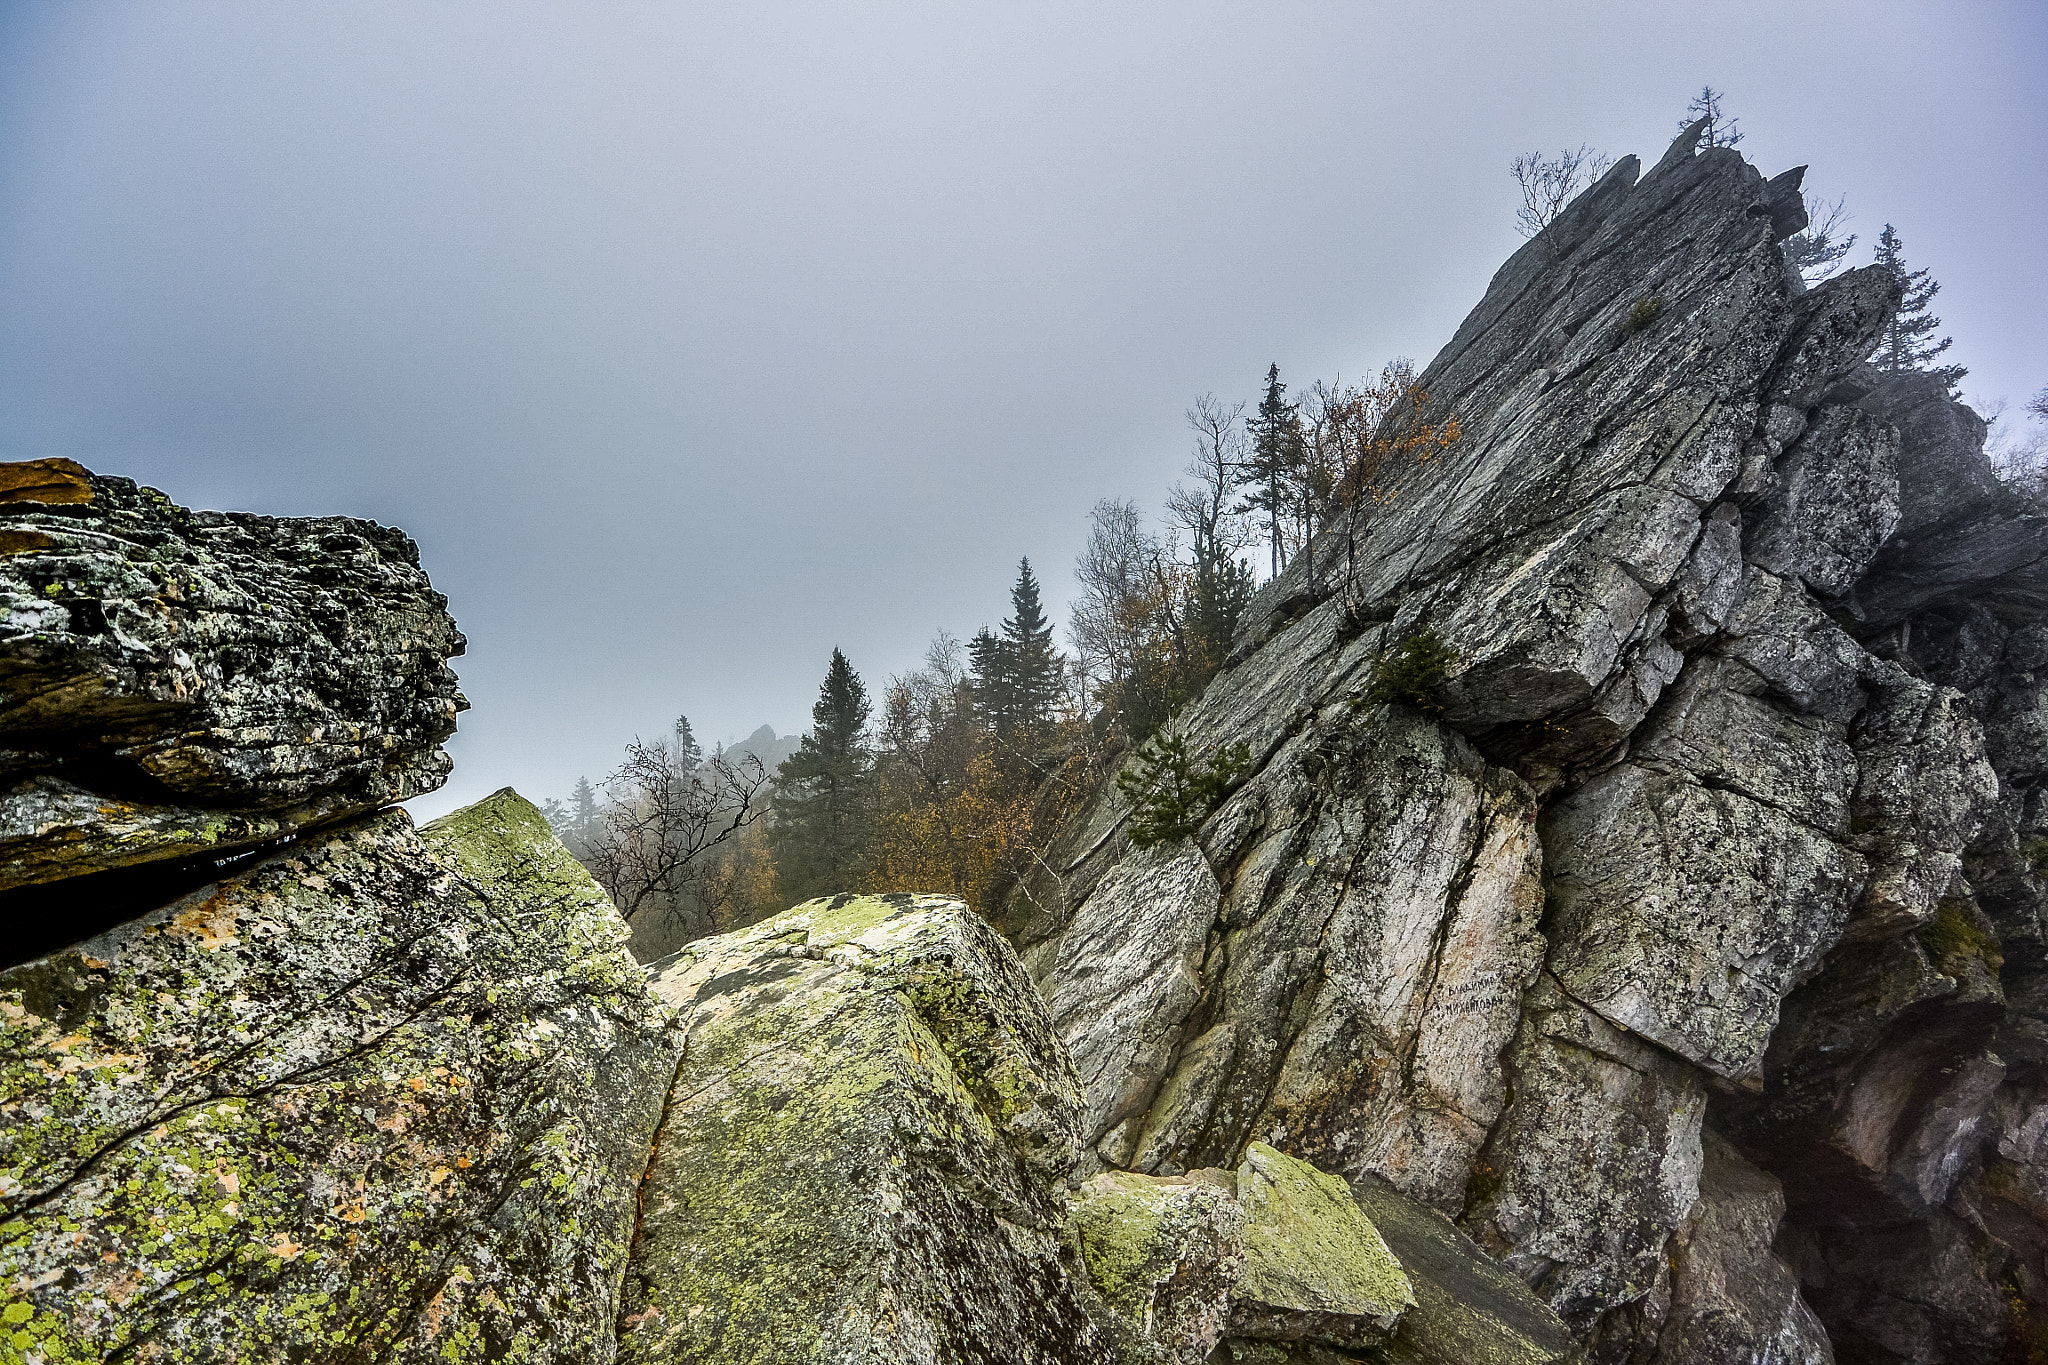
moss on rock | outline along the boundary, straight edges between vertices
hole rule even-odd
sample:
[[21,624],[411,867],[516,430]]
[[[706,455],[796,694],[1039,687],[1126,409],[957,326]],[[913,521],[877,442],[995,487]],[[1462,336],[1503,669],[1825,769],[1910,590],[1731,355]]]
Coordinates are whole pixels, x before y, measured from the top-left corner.
[[663,1012],[624,950],[624,924],[527,803],[505,791],[418,833],[398,811],[309,842],[61,953],[0,973],[0,1355],[58,1365],[117,1357],[162,1363],[344,1358],[389,1361],[608,1361],[613,1353],[616,1291],[630,1233],[635,1182],[673,1057]]
[[787,1362],[1083,1361],[1101,1359],[1063,1227],[1065,1185],[1075,1160],[1081,1094],[1039,998],[1005,943],[955,900],[902,895],[814,900],[748,930],[699,941],[654,968],[655,991],[675,1006],[687,1039],[645,1186],[622,1323],[622,1359],[756,1365]]
[[1313,1342],[1356,1350],[1380,1343],[1417,1300],[1402,1266],[1342,1180],[1262,1143],[1252,1143],[1237,1173],[1237,1194],[1247,1219],[1244,1268],[1235,1290],[1229,1330],[1233,1337]]

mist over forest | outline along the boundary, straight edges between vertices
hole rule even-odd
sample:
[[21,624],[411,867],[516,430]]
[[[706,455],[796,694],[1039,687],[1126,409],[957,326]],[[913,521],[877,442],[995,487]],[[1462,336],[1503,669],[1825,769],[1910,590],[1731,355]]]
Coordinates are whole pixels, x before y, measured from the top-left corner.
[[[991,914],[1088,796],[1115,778],[1140,804],[1133,835],[1142,843],[1185,838],[1222,798],[1251,758],[1229,750],[1192,754],[1170,724],[1229,658],[1254,594],[1293,567],[1306,572],[1298,592],[1318,593],[1315,536],[1340,518],[1352,526],[1399,501],[1420,471],[1464,440],[1460,415],[1421,385],[1415,360],[1397,356],[1366,382],[1315,378],[1293,393],[1273,362],[1255,401],[1201,394],[1186,408],[1190,461],[1153,511],[1128,498],[1097,501],[1070,576],[1078,589],[1057,632],[1028,557],[1020,561],[1000,626],[936,632],[919,663],[869,684],[846,654],[833,648],[808,730],[781,737],[765,725],[746,740],[705,750],[686,714],[659,735],[627,743],[624,762],[541,807],[567,846],[587,865],[635,927],[635,950],[646,960],[834,890],[929,889]],[[1899,282],[1901,304],[1868,357],[1874,374],[1932,376],[1954,397],[1968,376],[1932,307],[1942,284],[1908,259],[1901,235],[1888,221],[1868,244],[1870,267]],[[1584,145],[1517,157],[1507,169],[1520,193],[1516,230],[1534,240],[1610,170],[1615,159]],[[1988,403],[1986,450],[1999,479],[2017,495],[2048,506],[2048,384],[2016,412]],[[1806,197],[1783,259],[1807,291],[1854,267],[1860,240],[1844,198]],[[1386,660],[1374,696],[1432,712],[1435,686],[1458,656],[1425,628]],[[1675,123],[1707,148],[1737,148],[1747,137],[1722,92],[1703,86]],[[1656,295],[1635,303],[1622,334],[1653,328],[1667,303]]]

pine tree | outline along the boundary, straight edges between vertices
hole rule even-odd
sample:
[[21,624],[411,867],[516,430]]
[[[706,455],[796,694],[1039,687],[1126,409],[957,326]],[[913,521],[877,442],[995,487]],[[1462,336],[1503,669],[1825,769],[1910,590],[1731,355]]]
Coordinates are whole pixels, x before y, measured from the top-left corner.
[[566,827],[562,835],[565,844],[575,856],[581,859],[586,857],[600,829],[600,817],[595,790],[585,777],[579,776],[571,795],[566,812]]
[[1011,658],[1005,639],[983,626],[968,642],[968,660],[970,687],[978,723],[989,731],[1005,730],[1010,724],[1016,707]]
[[1940,377],[1952,390],[1967,373],[1966,367],[1931,363],[1952,346],[1952,338],[1931,339],[1931,335],[1940,325],[1940,319],[1927,311],[1933,297],[1939,292],[1940,286],[1925,268],[1910,272],[1905,265],[1902,241],[1889,222],[1881,232],[1873,263],[1892,272],[1904,290],[1901,306],[1884,331],[1872,359],[1878,368],[1889,373],[1928,371]]
[[1189,680],[1189,692],[1196,692],[1219,670],[1228,654],[1237,625],[1255,590],[1254,574],[1248,565],[1237,559],[1213,558],[1197,561],[1186,609],[1187,627],[1195,676]]
[[679,714],[673,726],[671,753],[675,771],[685,777],[693,773],[702,765],[703,757],[701,747],[694,737],[693,728],[687,717]]
[[1039,586],[1027,558],[1020,560],[1019,575],[1011,591],[1012,615],[1002,622],[1002,650],[1009,668],[1009,717],[1013,730],[1025,737],[1038,735],[1050,722],[1059,693],[1061,661],[1053,645],[1053,631],[1041,607]]
[[842,652],[835,649],[813,713],[813,726],[794,753],[778,767],[770,839],[780,894],[788,902],[859,889],[869,869],[875,758],[866,738],[870,707],[865,687]]
[[1701,93],[1692,100],[1677,126],[1683,130],[1702,118],[1708,120],[1699,145],[1706,147],[1733,147],[1743,140],[1744,134],[1737,128],[1738,120],[1723,114],[1720,104],[1725,95],[1709,86],[1703,86]]
[[1271,548],[1271,572],[1277,576],[1283,565],[1283,543],[1291,518],[1305,447],[1297,406],[1285,400],[1286,387],[1278,377],[1277,362],[1269,367],[1265,397],[1248,425],[1252,450],[1244,466],[1245,482],[1252,488],[1240,510],[1264,514]]

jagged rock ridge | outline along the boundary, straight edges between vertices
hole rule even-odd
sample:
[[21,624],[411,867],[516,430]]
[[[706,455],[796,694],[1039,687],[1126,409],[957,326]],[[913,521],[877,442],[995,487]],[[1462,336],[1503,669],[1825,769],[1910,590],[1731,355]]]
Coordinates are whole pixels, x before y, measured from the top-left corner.
[[[1583,1333],[1597,1361],[2024,1359],[2037,1346],[2044,1227],[2036,1133],[2041,1128],[2040,879],[2024,850],[2042,836],[2041,613],[2048,517],[1999,487],[1981,453],[1983,425],[1928,376],[1879,376],[1861,362],[1899,301],[1896,281],[1870,268],[1807,289],[1776,245],[1802,224],[1797,171],[1767,180],[1730,149],[1698,149],[1687,135],[1647,174],[1626,158],[1509,262],[1419,384],[1466,433],[1454,449],[1390,474],[1262,593],[1228,667],[1177,723],[1198,751],[1247,744],[1257,768],[1188,843],[1138,852],[1120,836],[1129,800],[1112,786],[1084,811],[1005,912],[1084,1079],[1093,1163],[1157,1175],[1225,1163],[1264,1140],[1359,1181],[1385,1181],[1456,1219]],[[1458,651],[1432,716],[1368,703],[1375,661],[1424,628]]]
[[[1773,179],[1688,135],[1646,175],[1627,159],[1511,260],[1421,383],[1467,433],[1451,450],[1394,471],[1261,595],[1227,669],[1181,721],[1198,748],[1245,743],[1256,766],[1190,842],[1140,852],[1122,837],[1126,796],[1108,787],[1005,909],[1013,947],[955,904],[909,895],[817,901],[641,972],[616,914],[531,807],[507,792],[420,831],[382,805],[440,780],[460,638],[402,535],[366,523],[206,515],[60,460],[0,467],[0,726],[8,733],[4,885],[51,908],[63,947],[0,970],[0,1341],[26,1361],[284,1359],[671,1361],[1418,1362],[2023,1361],[2048,1348],[2048,993],[2040,876],[2048,861],[2048,518],[1990,477],[1980,421],[1924,376],[1877,376],[1860,361],[1898,300],[1895,280],[1864,270],[1806,290],[1776,245],[1800,224],[1797,171]],[[1458,655],[1432,714],[1373,703],[1377,663],[1425,627]]]

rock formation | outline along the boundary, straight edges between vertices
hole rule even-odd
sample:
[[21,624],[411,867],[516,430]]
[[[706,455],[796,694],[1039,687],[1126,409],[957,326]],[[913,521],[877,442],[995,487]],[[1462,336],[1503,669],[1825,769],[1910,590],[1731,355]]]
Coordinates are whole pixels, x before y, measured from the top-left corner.
[[463,643],[407,536],[350,518],[289,519],[189,511],[128,480],[94,475],[68,460],[43,460],[0,469],[0,856],[0,890],[96,871],[256,844],[318,822],[365,812],[439,786],[449,767],[440,747],[463,704],[446,661]]
[[[1797,170],[1768,181],[1735,153],[1681,139],[1647,175],[1626,158],[1502,268],[1478,307],[1419,380],[1433,420],[1460,419],[1456,445],[1389,472],[1261,594],[1227,668],[1175,724],[1197,754],[1247,745],[1255,767],[1188,841],[1139,851],[1121,834],[1133,798],[1106,787],[1008,904],[1005,923],[1043,989],[1084,1082],[1090,1165],[1164,1176],[1229,1162],[1263,1141],[1359,1183],[1401,1191],[1456,1221],[1563,1316],[1599,1362],[2024,1359],[2041,1349],[2044,1084],[2043,805],[2048,515],[1998,486],[1982,453],[1983,424],[1929,376],[1881,376],[1861,362],[1898,301],[1895,280],[1870,268],[1807,289],[1776,245],[1802,224]],[[1424,634],[1456,651],[1427,714],[1378,702],[1399,646]]]
[[317,838],[70,948],[0,975],[0,1283],[8,1299],[4,1328],[19,1360],[211,1362],[329,1358],[610,1360],[620,1273],[634,1221],[636,1188],[673,1060],[664,1017],[627,954],[618,914],[525,801],[504,793],[419,831],[398,811]]
[[[1244,748],[1252,763],[1189,839],[1138,849],[1124,833],[1136,796],[1106,785],[991,924],[929,895],[832,896],[640,967],[618,914],[533,808],[508,791],[418,830],[392,803],[442,780],[461,638],[403,535],[365,522],[204,514],[62,460],[0,466],[0,902],[13,936],[0,970],[0,1358],[47,1365],[89,1361],[1006,1362],[1052,1365],[1687,1365],[2048,1359],[2048,515],[1991,476],[1981,422],[1928,375],[1882,375],[1863,364],[1899,293],[1876,269],[1805,287],[1778,247],[1803,221],[1797,171],[1770,179],[1694,130],[1647,172],[1625,159],[1510,260],[1419,385],[1463,435],[1384,470],[1255,602],[1225,669],[1175,724],[1197,755]],[[1450,661],[1397,689],[1403,659]]]

